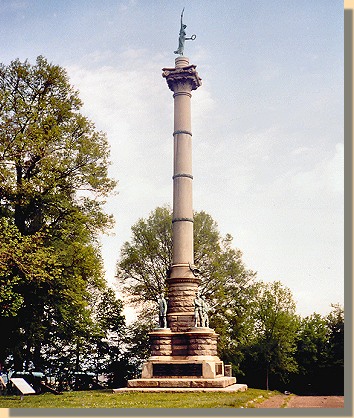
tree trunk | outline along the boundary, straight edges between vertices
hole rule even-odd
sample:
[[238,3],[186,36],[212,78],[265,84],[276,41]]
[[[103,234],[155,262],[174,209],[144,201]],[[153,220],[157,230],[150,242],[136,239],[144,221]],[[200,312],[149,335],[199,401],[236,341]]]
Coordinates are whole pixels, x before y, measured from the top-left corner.
[[26,372],[29,371],[29,364],[31,360],[31,345],[29,339],[28,339],[26,344],[25,361],[25,370]]
[[36,344],[35,344],[33,356],[33,361],[35,369],[35,370],[42,371],[43,361],[41,355],[41,343],[39,342]]
[[22,351],[20,347],[15,347],[13,352],[14,362],[14,367],[15,371],[23,371],[23,356]]
[[78,342],[77,341],[76,348],[76,354],[75,367],[75,371],[78,372],[80,368],[80,346]]
[[269,372],[268,365],[267,363],[266,372],[266,390],[269,391]]

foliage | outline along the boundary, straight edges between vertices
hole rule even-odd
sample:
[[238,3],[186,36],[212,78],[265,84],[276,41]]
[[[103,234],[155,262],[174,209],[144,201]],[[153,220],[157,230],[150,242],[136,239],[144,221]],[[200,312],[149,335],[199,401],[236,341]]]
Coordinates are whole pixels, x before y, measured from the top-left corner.
[[129,356],[129,362],[130,366],[131,378],[135,377],[140,377],[143,363],[147,360],[150,355],[150,345],[148,333],[154,328],[156,327],[156,322],[153,317],[144,310],[142,312],[134,322],[128,326],[125,341],[125,349]]
[[[209,313],[211,326],[220,334],[219,350],[222,357],[233,363],[236,371],[240,372],[237,366],[242,358],[241,345],[240,341],[247,338],[249,331],[249,324],[244,320],[249,313],[248,306],[253,284],[255,273],[245,268],[242,258],[242,254],[240,250],[232,248],[232,238],[229,234],[224,237],[220,235],[217,224],[207,212],[202,211],[194,213],[194,233],[195,263],[200,271],[201,284],[200,288],[201,294],[205,295],[211,308]],[[143,331],[152,329],[156,312],[158,295],[163,291],[167,293],[166,281],[167,273],[172,261],[172,213],[170,207],[158,207],[151,213],[147,219],[139,219],[132,227],[132,238],[130,242],[125,242],[121,251],[121,256],[117,266],[117,276],[120,288],[140,310],[144,307],[140,318],[146,318],[147,322],[138,321],[131,330],[142,337]],[[144,351],[148,347],[145,340]],[[237,334],[238,342],[234,343]]]
[[76,331],[72,339],[68,340],[63,338],[58,338],[54,341],[45,342],[42,347],[43,367],[50,375],[55,378],[60,390],[68,389],[70,387],[75,388],[75,372],[82,371],[95,373],[97,382],[99,376],[105,375],[108,385],[114,382],[115,374],[121,374],[122,366],[116,370],[113,366],[122,359],[123,348],[122,346],[125,333],[125,318],[123,314],[123,303],[117,298],[112,289],[108,288],[105,290],[91,290],[91,297],[89,315],[89,321],[80,333]]
[[[117,276],[120,287],[126,295],[131,296],[131,301],[137,305],[147,301],[156,302],[161,291],[167,292],[165,279],[172,262],[172,210],[168,207],[158,207],[151,213],[147,219],[140,219],[131,227],[132,233],[131,242],[125,242],[122,248],[120,259],[117,265]],[[236,292],[234,285],[236,281],[239,294],[242,287],[252,280],[255,274],[245,268],[241,260],[242,254],[239,250],[234,250],[231,246],[233,238],[229,235],[222,238],[212,217],[203,211],[194,213],[194,222],[195,264],[199,267],[201,280],[201,293],[206,295],[213,306],[220,294],[224,292],[224,284]]]
[[313,373],[316,368],[321,364],[323,365],[327,363],[328,359],[328,353],[329,331],[326,319],[316,313],[315,313],[301,320],[297,338],[297,343],[296,358],[299,365],[299,372],[302,374],[306,374]]
[[329,359],[330,363],[336,366],[344,367],[344,311],[343,307],[338,304],[332,304],[332,310],[326,318],[327,325],[329,329]]
[[107,377],[107,382],[110,387],[118,387],[124,385],[129,377],[129,372],[130,368],[128,360],[124,357],[124,344],[126,332],[125,318],[123,314],[123,304],[121,300],[117,299],[113,289],[108,289],[102,293],[95,309],[96,315],[96,320],[99,332],[97,336],[93,339],[93,343],[96,348],[96,357],[94,363],[90,369],[98,374],[103,374]]
[[[343,363],[343,343],[344,321],[341,309],[338,305],[328,317],[315,314],[302,320],[296,313],[296,307],[291,291],[278,281],[266,283],[255,280],[255,273],[245,267],[240,250],[233,248],[231,235],[221,237],[217,225],[210,215],[202,211],[194,214],[195,263],[200,270],[201,283],[200,290],[206,297],[211,307],[209,314],[211,327],[219,334],[218,343],[219,356],[227,364],[232,364],[234,375],[245,379],[248,384],[257,387],[298,388],[294,383],[304,381],[305,376],[313,375],[318,367],[327,367]],[[123,245],[120,259],[117,265],[117,276],[120,288],[140,310],[139,319],[127,329],[126,349],[130,356],[131,364],[138,375],[142,363],[149,357],[148,332],[156,325],[157,313],[156,301],[161,290],[167,293],[165,278],[171,263],[172,233],[171,223],[172,213],[169,207],[160,207],[151,213],[147,219],[140,219],[132,228],[132,240]]]
[[99,323],[100,327],[104,332],[104,337],[107,338],[109,333],[113,334],[118,344],[119,344],[120,332],[125,326],[125,320],[123,315],[122,317],[123,304],[121,300],[117,299],[115,294],[112,289],[109,288],[100,295],[100,299],[98,304],[96,308],[96,319]]
[[131,227],[132,235],[132,241],[124,243],[121,252],[121,258],[117,266],[117,277],[121,288],[136,306],[142,302],[149,301],[156,301],[159,294],[163,291],[167,290],[165,282],[167,270],[171,266],[172,255],[171,251],[172,247],[172,230],[171,223],[172,221],[170,208],[165,207],[163,208],[158,208],[146,219],[140,219]]
[[254,304],[252,309],[254,321],[253,340],[247,352],[262,371],[263,367],[265,378],[265,386],[268,391],[269,388],[269,374],[277,374],[284,380],[289,373],[297,371],[297,365],[295,357],[297,332],[299,325],[299,319],[296,313],[296,307],[290,290],[277,281],[269,283],[259,282],[257,285],[257,304]]
[[15,315],[24,301],[23,297],[17,290],[21,282],[21,278],[25,274],[28,281],[34,285],[59,276],[62,272],[57,262],[57,257],[52,248],[47,248],[43,246],[44,237],[42,233],[38,232],[30,236],[24,236],[20,234],[17,228],[10,220],[12,219],[0,218],[0,229],[1,229],[0,242],[0,316],[6,317]]
[[96,130],[94,124],[80,113],[81,103],[78,94],[70,84],[65,70],[58,66],[48,63],[44,57],[38,57],[35,65],[17,60],[7,66],[0,64],[0,252],[0,280],[1,286],[0,299],[2,339],[0,346],[0,364],[8,360],[7,365],[18,369],[34,367],[41,369],[47,365],[43,354],[48,353],[47,359],[58,355],[58,362],[62,361],[62,368],[72,362],[64,359],[65,355],[74,352],[77,359],[84,346],[90,344],[91,336],[100,335],[93,316],[92,293],[104,291],[106,286],[103,276],[103,268],[97,236],[112,226],[112,218],[103,212],[104,199],[114,188],[115,182],[108,177],[109,149],[105,134]]
[[297,349],[295,355],[298,366],[298,372],[291,375],[291,383],[289,386],[291,390],[299,394],[343,395],[344,391],[344,317],[343,308],[339,305],[332,305],[332,311],[326,316],[322,316],[316,313],[302,319],[299,328],[297,338]]

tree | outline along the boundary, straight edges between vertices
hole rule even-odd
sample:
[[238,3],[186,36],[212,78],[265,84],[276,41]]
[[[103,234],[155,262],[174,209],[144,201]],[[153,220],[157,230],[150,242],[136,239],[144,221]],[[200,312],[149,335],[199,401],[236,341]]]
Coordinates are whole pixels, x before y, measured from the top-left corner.
[[151,213],[147,220],[143,219],[139,219],[131,228],[132,234],[132,242],[125,242],[122,247],[120,260],[117,264],[117,272],[118,284],[125,295],[129,296],[132,303],[136,305],[146,301],[157,301],[158,295],[167,290],[165,281],[168,268],[170,267],[172,259],[172,223],[171,210],[166,207],[158,207],[155,211]]
[[301,320],[298,332],[297,341],[296,359],[299,366],[299,373],[303,375],[313,374],[319,365],[325,365],[328,360],[328,353],[329,331],[326,319],[319,314],[315,313],[306,317]]
[[[156,302],[160,293],[167,291],[166,282],[167,272],[172,262],[172,213],[170,207],[158,207],[151,213],[147,219],[139,219],[136,224],[132,226],[132,242],[125,242],[122,248],[120,258],[117,264],[117,277],[120,288],[125,294],[131,297],[131,302],[137,304],[148,301]],[[201,284],[201,293],[206,295],[210,301],[225,292],[225,287],[232,288],[236,282],[238,286],[245,286],[254,279],[255,273],[246,269],[241,258],[243,253],[232,248],[232,238],[229,234],[223,239],[217,228],[217,223],[206,212],[202,211],[194,214],[195,263],[200,270]]]
[[[326,316],[315,313],[302,319],[299,328],[297,338],[297,348],[295,356],[298,364],[298,372],[291,376],[291,389],[297,393],[330,395],[333,394],[339,395],[343,394],[344,388],[344,317],[343,308],[339,305],[332,305],[332,311]],[[331,384],[327,385],[330,380]]]
[[122,364],[122,360],[124,349],[124,342],[126,331],[125,317],[123,314],[123,302],[117,298],[113,290],[109,288],[100,295],[100,299],[95,309],[96,315],[96,320],[98,327],[98,334],[95,340],[96,350],[96,357],[95,364],[93,368],[97,376],[102,373],[107,375],[109,380],[113,385],[118,384],[119,376],[125,372],[125,368]]
[[327,315],[326,320],[327,325],[329,330],[329,362],[335,366],[344,367],[344,311],[343,307],[338,304],[332,304],[332,311]]
[[80,113],[81,103],[78,94],[70,84],[65,70],[42,57],[38,57],[35,65],[15,60],[8,65],[0,64],[0,218],[2,231],[0,241],[3,258],[0,264],[0,282],[3,286],[0,296],[2,340],[0,350],[2,364],[9,355],[14,368],[43,367],[43,345],[59,342],[84,341],[94,327],[89,303],[92,289],[104,289],[103,268],[97,236],[112,226],[112,218],[103,212],[104,198],[115,188],[115,182],[108,177],[109,149],[105,134],[96,130],[95,125]]
[[[344,321],[344,308],[338,304],[332,304],[332,311],[327,315],[326,319],[329,330],[329,346],[327,376],[331,379],[333,387],[332,388],[332,393],[338,395],[344,395],[344,389],[344,334],[345,330]],[[328,394],[328,387],[327,392]]]
[[[238,365],[242,358],[241,347],[248,334],[249,328],[245,320],[249,313],[248,308],[255,273],[245,267],[241,251],[232,247],[232,238],[229,234],[223,237],[219,233],[217,224],[208,213],[202,211],[194,213],[194,229],[195,263],[200,271],[201,283],[200,287],[201,293],[205,295],[211,307],[210,314],[210,323],[220,335],[219,350],[221,356],[234,364],[235,371],[240,372]],[[142,312],[142,317],[149,318],[148,323],[153,324],[153,319],[157,314],[157,303],[158,295],[162,292],[167,293],[166,283],[167,271],[171,267],[172,257],[172,213],[170,207],[158,207],[151,213],[147,219],[139,219],[132,227],[132,238],[130,242],[125,242],[122,248],[120,259],[117,264],[117,277],[120,288]],[[142,333],[138,322],[134,329],[137,334]]]
[[260,372],[264,371],[265,383],[266,390],[269,390],[269,379],[270,375],[278,375],[284,382],[290,373],[297,371],[297,365],[295,357],[297,332],[299,325],[299,320],[295,310],[296,307],[290,290],[282,285],[279,281],[269,283],[259,282],[257,286],[256,302],[252,307],[253,314],[252,315],[254,321],[252,334],[254,339],[250,341],[248,349],[248,370],[258,368]]
[[150,315],[146,315],[145,311],[143,311],[134,322],[127,327],[127,332],[125,338],[125,347],[126,351],[125,356],[128,360],[129,367],[128,368],[129,373],[128,378],[135,378],[140,377],[143,363],[147,360],[150,355],[150,345],[148,333],[156,326],[156,322]]
[[0,243],[0,316],[5,317],[9,317],[14,316],[21,306],[23,302],[23,296],[15,291],[21,280],[21,271],[26,272],[27,278],[32,282],[39,282],[49,279],[49,275],[53,277],[60,275],[61,271],[56,262],[56,256],[53,250],[43,246],[44,236],[38,232],[30,236],[22,236],[16,227],[7,218],[0,218],[0,230],[1,230]]

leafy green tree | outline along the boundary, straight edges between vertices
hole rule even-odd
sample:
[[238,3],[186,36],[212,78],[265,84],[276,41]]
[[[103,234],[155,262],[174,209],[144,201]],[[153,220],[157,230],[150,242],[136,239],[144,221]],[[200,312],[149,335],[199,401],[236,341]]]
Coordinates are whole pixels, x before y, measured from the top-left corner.
[[[60,225],[69,215],[78,214],[87,218],[93,229],[105,227],[108,221],[107,216],[101,212],[101,204],[95,199],[78,195],[78,191],[91,190],[96,197],[108,195],[115,183],[107,177],[109,151],[105,134],[96,131],[93,123],[79,113],[82,104],[77,92],[70,86],[66,72],[58,66],[50,64],[42,57],[38,57],[36,65],[32,66],[27,62],[14,61],[7,67],[1,64],[0,69],[0,104],[1,170],[1,213],[13,216],[18,229],[24,236],[43,229]],[[98,219],[93,222],[95,215]]]
[[65,334],[59,336],[55,334],[55,338],[45,342],[42,347],[43,368],[60,383],[60,389],[63,390],[65,381],[74,383],[74,372],[92,372],[96,374],[96,384],[98,381],[98,377],[104,375],[111,381],[112,366],[122,355],[123,350],[122,343],[125,333],[125,318],[123,314],[123,305],[122,301],[118,299],[112,289],[108,288],[106,289],[95,289],[91,290],[89,307],[90,305],[90,310],[86,309],[87,317],[80,319],[81,327],[74,332],[71,339],[65,338]]
[[16,226],[8,218],[0,218],[0,230],[1,230],[0,243],[0,316],[5,317],[10,317],[16,315],[23,302],[23,296],[15,290],[21,281],[21,273],[25,272],[28,280],[33,283],[39,283],[61,274],[61,270],[58,264],[56,255],[52,248],[47,248],[43,246],[44,237],[42,233],[38,232],[30,236],[25,236],[21,235]]
[[95,327],[90,310],[90,299],[93,289],[104,289],[103,270],[97,236],[112,226],[112,218],[103,212],[104,199],[114,188],[115,182],[108,177],[109,149],[105,134],[96,130],[95,125],[80,113],[81,103],[78,94],[71,85],[64,68],[48,63],[44,57],[38,57],[35,65],[17,60],[8,65],[0,64],[0,197],[1,245],[0,282],[2,286],[0,297],[2,339],[0,345],[1,364],[8,357],[15,368],[43,367],[42,351],[45,344],[54,344],[58,341],[65,342],[84,341]]
[[344,367],[344,310],[342,306],[338,304],[332,304],[332,311],[327,315],[326,320],[329,331],[329,357],[328,361],[334,366]]
[[[249,323],[244,320],[249,314],[248,305],[252,292],[255,274],[244,266],[241,251],[232,247],[232,239],[231,235],[221,236],[216,223],[209,214],[202,211],[194,213],[194,231],[195,263],[200,271],[201,283],[200,287],[201,293],[205,295],[211,307],[209,314],[210,318],[210,323],[220,335],[219,350],[221,357],[233,364],[236,372],[240,372],[238,366],[242,358],[242,353],[241,349],[249,332]],[[120,260],[117,264],[117,277],[121,289],[142,312],[140,316],[149,318],[148,324],[153,324],[157,313],[157,303],[158,295],[163,291],[167,294],[166,282],[167,272],[171,265],[172,259],[172,213],[170,207],[158,207],[151,213],[147,219],[140,219],[132,227],[132,240],[123,244]],[[138,322],[134,329],[137,335],[142,335]],[[144,324],[144,331],[148,325]]]
[[100,299],[95,308],[96,315],[96,322],[98,326],[98,334],[94,341],[96,348],[96,356],[95,363],[91,368],[97,375],[104,374],[108,377],[109,382],[113,384],[118,384],[119,376],[126,373],[126,366],[123,361],[124,345],[126,330],[125,317],[123,314],[123,302],[117,298],[113,290],[109,288],[100,295]]
[[[344,334],[345,330],[344,321],[344,310],[342,306],[338,304],[332,304],[332,310],[326,318],[329,330],[329,346],[328,363],[326,377],[328,376],[332,383],[331,394],[338,395],[344,395],[344,377],[345,373],[349,373],[349,368],[345,368],[344,355]],[[329,388],[327,386],[322,392],[328,393]],[[326,379],[322,379],[323,382]]]
[[129,366],[128,369],[129,373],[126,378],[135,378],[140,377],[143,363],[147,360],[150,355],[150,346],[148,333],[156,326],[156,322],[151,315],[146,315],[146,311],[143,311],[133,323],[128,326],[125,338],[125,358],[127,358]]
[[96,314],[96,320],[100,328],[104,334],[104,338],[112,338],[116,343],[119,347],[122,329],[126,328],[125,327],[125,318],[123,314],[123,304],[121,300],[117,299],[115,292],[110,288],[101,293],[99,301],[95,308]]
[[[202,211],[194,214],[195,263],[200,270],[201,284],[200,288],[211,306],[210,317],[210,325],[219,335],[218,348],[220,357],[226,362],[232,364],[234,375],[245,376],[248,383],[257,386],[291,387],[290,378],[294,382],[312,373],[311,369],[316,364],[327,364],[331,356],[340,362],[342,350],[344,320],[340,309],[335,309],[326,319],[317,314],[301,320],[296,313],[296,307],[291,291],[279,282],[267,283],[255,282],[255,273],[245,267],[240,250],[233,248],[231,235],[221,236],[216,223],[211,216]],[[148,332],[156,325],[157,315],[157,306],[156,301],[161,291],[167,292],[165,278],[172,259],[172,215],[170,207],[158,207],[145,219],[140,219],[132,228],[132,240],[123,245],[120,259],[117,265],[117,276],[120,288],[140,310],[140,315],[137,321],[127,329],[127,349],[137,374],[142,363],[149,355]]]
[[120,260],[117,265],[117,273],[118,283],[125,294],[130,297],[130,301],[136,305],[146,301],[156,301],[159,294],[163,291],[167,290],[165,281],[168,268],[170,267],[172,258],[172,223],[171,212],[169,208],[168,207],[158,208],[146,219],[140,219],[131,227],[132,235],[132,241],[123,243]]
[[[344,390],[344,315],[343,308],[339,305],[332,305],[332,311],[326,316],[315,313],[301,320],[297,338],[297,348],[295,356],[298,364],[298,372],[291,376],[291,384],[294,392],[298,393],[332,395],[342,395]],[[331,384],[327,384],[330,380]]]
[[[138,304],[148,301],[156,302],[160,293],[166,290],[166,282],[167,272],[171,265],[172,259],[172,213],[170,207],[158,207],[151,213],[147,219],[139,219],[136,224],[132,226],[132,242],[125,242],[122,248],[119,262],[117,264],[117,277],[120,288],[126,295],[131,297],[131,302]],[[234,282],[239,290],[251,282],[255,275],[252,271],[246,269],[241,258],[243,253],[232,248],[232,237],[228,234],[224,239],[220,234],[217,228],[217,223],[206,212],[202,211],[194,214],[195,263],[200,270],[201,284],[201,292],[207,296],[210,302],[215,297],[215,303],[227,287],[235,291]]]
[[282,285],[279,281],[269,283],[259,282],[257,285],[256,303],[253,304],[253,311],[254,327],[252,332],[253,340],[250,341],[248,352],[249,360],[248,369],[259,367],[259,372],[264,374],[265,382],[265,387],[269,391],[269,379],[270,375],[278,375],[284,381],[291,373],[297,371],[297,365],[295,357],[296,347],[296,338],[299,325],[299,319],[296,313],[296,307],[290,290]]
[[315,372],[319,365],[323,366],[327,364],[328,358],[329,331],[326,319],[319,314],[315,313],[302,319],[298,331],[296,357],[299,368],[298,372],[303,375],[312,374]]

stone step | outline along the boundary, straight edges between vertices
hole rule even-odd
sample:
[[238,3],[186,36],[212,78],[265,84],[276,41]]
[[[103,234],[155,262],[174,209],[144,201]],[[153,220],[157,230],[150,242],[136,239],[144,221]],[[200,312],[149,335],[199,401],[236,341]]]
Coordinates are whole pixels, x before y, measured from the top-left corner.
[[160,378],[138,379],[128,380],[128,387],[132,388],[133,387],[168,388],[223,388],[232,385],[236,383],[236,377],[227,377],[223,376],[216,378],[212,379],[198,378]]
[[181,393],[186,392],[242,392],[247,390],[248,388],[246,384],[234,384],[229,386],[220,388],[212,387],[197,388],[187,387],[183,388],[171,387],[132,387],[113,389],[113,393],[138,392],[177,392]]

